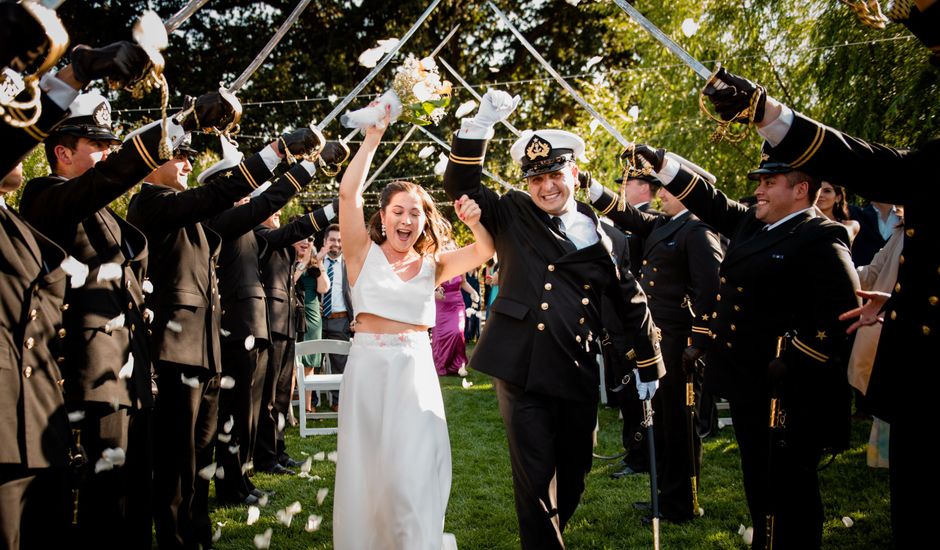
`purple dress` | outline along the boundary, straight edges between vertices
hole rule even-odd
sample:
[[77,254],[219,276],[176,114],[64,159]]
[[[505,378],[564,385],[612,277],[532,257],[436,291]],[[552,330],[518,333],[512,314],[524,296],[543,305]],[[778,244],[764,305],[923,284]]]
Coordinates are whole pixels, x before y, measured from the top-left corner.
[[464,337],[465,316],[465,307],[460,289],[462,277],[458,276],[441,284],[444,291],[444,300],[436,300],[436,322],[432,334],[432,349],[435,366],[438,374],[442,376],[450,374],[456,374],[467,362],[466,349]]

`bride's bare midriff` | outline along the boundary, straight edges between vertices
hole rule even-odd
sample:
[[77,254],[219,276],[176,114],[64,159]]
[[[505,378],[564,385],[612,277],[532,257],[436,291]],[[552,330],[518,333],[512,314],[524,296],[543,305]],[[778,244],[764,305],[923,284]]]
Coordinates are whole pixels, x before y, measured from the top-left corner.
[[356,332],[362,333],[395,334],[413,332],[425,332],[430,328],[427,326],[417,325],[395,321],[367,313],[361,313],[356,316],[355,326],[351,328]]

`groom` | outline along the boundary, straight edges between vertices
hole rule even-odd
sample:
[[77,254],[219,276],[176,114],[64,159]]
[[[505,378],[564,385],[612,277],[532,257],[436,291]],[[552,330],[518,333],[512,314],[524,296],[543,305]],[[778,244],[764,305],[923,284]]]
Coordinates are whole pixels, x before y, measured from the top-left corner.
[[508,117],[520,99],[492,89],[484,97],[475,119],[465,119],[455,138],[444,179],[445,189],[454,200],[464,194],[481,205],[483,226],[493,235],[500,263],[500,292],[469,365],[494,377],[500,411],[507,434],[522,547],[528,549],[564,548],[562,533],[579,502],[592,461],[592,435],[596,422],[599,380],[596,356],[605,334],[600,312],[601,297],[610,296],[630,339],[628,360],[636,365],[641,399],[650,398],[665,369],[644,294],[629,271],[620,272],[611,257],[609,239],[600,229],[590,206],[574,201],[578,170],[574,160],[584,152],[584,143],[577,135],[561,130],[526,131],[509,151],[522,170],[529,192],[512,190],[501,197],[480,183],[485,149],[496,122]]

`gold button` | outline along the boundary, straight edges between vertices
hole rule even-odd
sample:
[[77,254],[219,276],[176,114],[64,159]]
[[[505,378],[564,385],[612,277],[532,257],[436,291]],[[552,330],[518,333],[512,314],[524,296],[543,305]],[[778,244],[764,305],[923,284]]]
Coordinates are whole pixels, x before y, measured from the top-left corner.
[[732,343],[730,342],[726,342],[726,344],[728,348],[732,348]]
[[539,331],[544,331],[545,327],[545,324],[543,323],[538,323],[537,327]]
[[713,319],[717,318],[717,312],[712,312],[712,317]]
[[928,299],[929,304],[933,306],[936,306],[940,301],[937,296],[930,296]]
[[725,284],[727,281],[725,277],[720,277],[720,282],[723,284]]
[[743,287],[738,286],[740,287],[737,287],[737,291],[739,292],[743,292],[744,288],[743,290]]
[[544,288],[547,292],[548,291],[552,290],[552,284],[550,283],[545,283]]
[[909,228],[905,231],[905,235],[908,237],[913,237],[915,233],[915,232],[913,228]]
[[584,284],[586,285],[583,285],[583,289],[586,290],[588,290],[592,287],[588,284]]
[[60,310],[63,311],[63,312],[68,310],[69,306],[69,304],[65,303],[60,306]]
[[655,281],[650,281],[649,283],[649,287],[650,285],[651,287],[655,286]]
[[132,302],[128,302],[128,310],[132,310],[133,306],[133,304]]
[[579,324],[583,325],[585,322],[585,318],[581,317],[579,320]]
[[60,357],[62,356],[56,358],[57,365],[58,364],[62,365],[65,361],[65,357]]
[[136,328],[135,324],[133,322],[130,327],[131,332],[134,332]]
[[658,272],[658,268],[657,267],[653,267],[653,272]]
[[738,312],[741,311],[741,307],[739,305],[735,305],[734,308],[734,310]]
[[543,302],[540,307],[543,311],[549,309],[549,305],[547,302]]
[[897,316],[897,314],[895,310],[892,310],[889,316],[891,320],[896,320]]
[[718,294],[716,296],[716,301],[721,301],[721,296],[722,295]]
[[29,316],[30,320],[34,320],[36,319],[38,315],[38,311],[36,309],[32,309],[29,314]]
[[589,303],[589,299],[587,298],[583,298],[581,301],[582,304],[584,305],[588,305]]
[[552,272],[555,270],[555,266],[552,264],[548,264],[547,268],[548,270],[548,271]]
[[580,343],[582,340],[581,336],[580,335],[576,335],[576,342]]
[[65,338],[67,333],[65,328],[60,328],[57,332],[58,337],[61,339],[61,338]]
[[903,265],[905,260],[903,253],[902,255],[899,255],[899,265]]
[[735,324],[731,324],[730,327],[731,331],[736,331],[736,326]]
[[927,326],[923,326],[922,329],[924,335],[926,336],[930,334],[931,332],[931,331],[930,327]]
[[26,366],[24,370],[24,375],[26,378],[30,378],[33,370],[31,366]]
[[895,287],[894,288],[895,292],[899,292],[901,291],[901,287],[900,283],[896,283]]
[[27,350],[32,349],[35,345],[35,341],[33,337],[29,337],[25,342],[25,346]]
[[645,260],[642,261],[642,265],[646,265],[648,264],[648,260],[643,259]]

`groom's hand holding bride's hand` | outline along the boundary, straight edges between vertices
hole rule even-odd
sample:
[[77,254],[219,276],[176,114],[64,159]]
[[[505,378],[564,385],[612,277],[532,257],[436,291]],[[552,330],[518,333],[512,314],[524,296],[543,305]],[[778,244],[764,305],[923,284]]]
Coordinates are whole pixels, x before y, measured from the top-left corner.
[[463,195],[454,202],[454,207],[459,219],[469,227],[474,227],[480,223],[481,210],[477,202],[465,195]]

